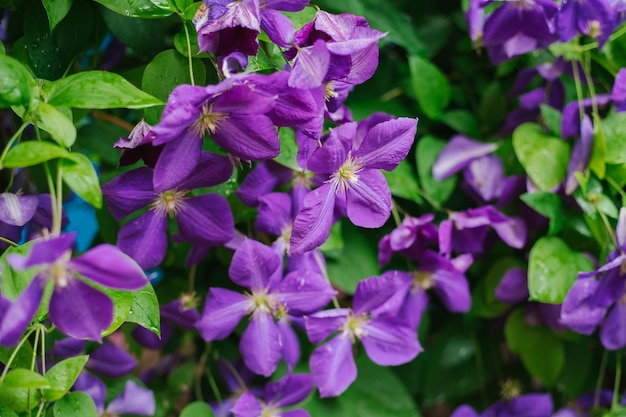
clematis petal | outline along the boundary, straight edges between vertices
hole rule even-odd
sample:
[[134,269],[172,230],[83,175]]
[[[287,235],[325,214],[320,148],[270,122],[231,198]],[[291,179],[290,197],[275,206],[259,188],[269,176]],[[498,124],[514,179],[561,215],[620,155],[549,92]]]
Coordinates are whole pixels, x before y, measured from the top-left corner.
[[398,165],[407,155],[414,141],[417,128],[418,120],[410,118],[399,118],[382,122],[375,125],[368,131],[359,148],[353,155],[359,157],[368,169],[383,169],[389,171],[395,169]]
[[529,294],[527,280],[527,271],[522,268],[512,268],[505,273],[502,278],[495,291],[495,296],[496,300],[507,303],[515,304],[529,299]]
[[308,193],[304,200],[303,207],[294,220],[289,252],[291,254],[301,254],[321,246],[330,234],[330,230],[333,220],[333,211],[335,203],[335,194],[332,190],[330,184],[327,183]]
[[70,232],[54,238],[44,238],[36,240],[33,244],[27,257],[14,254],[9,254],[7,260],[12,267],[19,270],[34,266],[51,264],[57,261],[64,256],[67,251],[71,250],[74,244],[76,236],[76,232]]
[[113,400],[105,410],[113,415],[130,414],[144,416],[153,416],[156,410],[156,404],[154,394],[152,390],[141,387],[131,380],[128,380],[121,395]]
[[173,90],[169,97],[159,123],[152,128],[152,130],[156,136],[152,145],[161,145],[173,140],[184,134],[188,127],[196,120],[200,117],[202,105],[210,96],[206,88],[197,86],[185,85],[180,85]]
[[76,380],[72,388],[75,391],[81,391],[89,395],[94,401],[98,415],[101,415],[104,411],[106,392],[106,386],[103,381],[88,372],[82,371]]
[[280,332],[272,317],[269,313],[263,311],[257,310],[253,316],[252,320],[243,334],[239,346],[245,365],[252,371],[258,374],[268,377],[275,371],[279,361],[282,357],[282,346],[280,340]]
[[12,302],[0,295],[2,299],[2,314],[0,317],[0,345],[7,347],[11,347],[17,345],[38,309],[43,295],[45,284],[45,280],[41,275],[37,275],[24,291]]
[[450,176],[464,168],[471,163],[472,160],[489,154],[497,149],[498,145],[494,143],[481,143],[460,135],[455,135],[448,143],[439,155],[433,167],[433,177],[438,180],[442,180]]
[[615,230],[617,243],[622,248],[626,247],[626,207],[621,207],[619,212],[617,225]]
[[304,317],[304,322],[307,334],[310,341],[315,344],[319,343],[335,332],[340,330],[345,325],[350,309],[344,308],[327,310],[326,310],[310,315]]
[[134,260],[122,252],[115,246],[107,244],[101,244],[91,249],[82,255],[70,261],[69,264],[72,269],[90,279],[106,287],[130,290],[136,290],[145,287],[149,282],[144,272]]
[[619,350],[626,347],[626,303],[622,301],[618,301],[609,311],[604,319],[600,328],[600,338],[604,347],[609,350]]
[[279,46],[285,48],[290,46],[290,41],[293,39],[294,29],[293,23],[284,15],[277,10],[270,9],[266,9],[261,12],[261,21],[260,23],[261,27],[272,41]]
[[137,360],[125,350],[112,343],[104,343],[93,351],[89,356],[87,365],[91,370],[111,378],[118,378],[131,372],[138,364]]
[[199,163],[201,156],[202,138],[194,134],[186,133],[176,140],[170,142],[166,144],[156,164],[154,171],[153,180],[154,190],[156,194],[177,188],[181,182],[191,174]]
[[309,365],[315,386],[317,386],[321,397],[328,397],[337,396],[344,392],[352,383],[356,378],[357,374],[357,370],[352,351],[352,341],[348,334],[344,332],[338,335],[327,343],[317,348],[312,354],[309,361]]
[[316,173],[324,174],[336,172],[347,159],[355,136],[357,131],[357,123],[346,123],[332,130],[324,142],[322,147],[316,149],[309,159],[307,164],[309,169]]
[[267,403],[272,402],[276,404],[280,407],[285,407],[296,404],[304,400],[308,395],[313,387],[312,377],[307,374],[295,374],[287,373],[280,381],[268,383],[265,387],[264,394],[264,398]]
[[287,183],[291,178],[293,174],[292,170],[271,160],[260,162],[244,179],[239,188],[235,193],[244,204],[254,207],[258,204],[259,198],[271,192],[276,187]]
[[15,226],[22,226],[32,219],[38,206],[38,196],[26,196],[9,193],[0,193],[0,221]]
[[301,354],[299,340],[297,335],[290,324],[287,319],[283,319],[278,322],[278,326],[282,345],[282,356],[285,361],[291,370],[298,364]]
[[382,305],[386,302],[398,291],[405,286],[405,278],[402,273],[398,274],[397,271],[386,271],[383,275],[375,277],[371,277],[360,281],[357,286],[355,291],[353,303],[353,310],[356,315],[374,310]]
[[268,194],[259,198],[258,214],[255,224],[255,229],[262,232],[279,236],[283,233],[283,229],[291,220],[291,209],[292,203],[291,198],[288,194],[276,192]]
[[365,170],[359,174],[359,178],[356,182],[352,183],[346,192],[346,210],[348,218],[356,225],[361,227],[372,228],[382,227],[390,217],[391,213],[391,192],[384,176],[379,170]]
[[184,178],[176,187],[180,190],[191,190],[203,187],[211,187],[225,182],[231,177],[233,169],[233,165],[230,159],[226,156],[216,154],[208,152],[201,152],[198,164],[188,177]]
[[247,115],[231,114],[229,118],[222,123],[218,131],[212,135],[213,138],[218,145],[236,157],[246,160],[254,160],[256,161],[268,159],[278,156],[280,149],[278,134],[270,118],[261,114]]
[[102,192],[108,208],[115,220],[120,221],[130,214],[150,204],[156,197],[152,184],[152,169],[146,167],[142,167],[121,174],[110,181],[102,185]]
[[599,286],[598,282],[592,278],[583,278],[576,281],[570,289],[562,305],[561,312],[560,323],[564,324],[576,332],[588,335],[592,333],[601,321],[607,309],[594,306],[591,301]]
[[117,245],[121,251],[125,253],[135,260],[142,269],[148,269],[160,264],[164,258],[167,248],[167,218],[150,210],[139,217],[128,222],[119,230]]
[[64,334],[80,339],[86,339],[98,341],[102,341],[101,332],[109,327],[113,319],[113,303],[109,297],[77,279],[70,279],[65,287],[56,286],[50,301],[49,312],[50,319],[59,329]]
[[251,306],[250,300],[245,296],[239,293],[233,291],[220,288],[210,288],[205,303],[204,309],[200,319],[195,325],[198,330],[205,341],[221,340],[229,336],[237,325],[246,314]]
[[299,316],[316,312],[325,307],[337,293],[323,276],[310,270],[303,270],[289,273],[284,279],[271,293],[277,296],[278,301],[285,304],[288,312],[293,315]]
[[466,405],[462,405],[456,409],[455,410],[450,417],[479,417],[479,414],[470,406]]
[[236,402],[230,411],[237,417],[258,417],[262,415],[262,406],[258,399],[251,393],[248,391],[240,395]]
[[281,413],[281,417],[311,417],[308,411],[301,409],[292,409],[294,410],[284,411]]
[[215,194],[208,194],[190,198],[191,199],[185,201],[185,207],[177,214],[177,222],[179,226],[181,235],[187,240],[193,243],[200,244],[222,244],[227,242],[233,238],[234,232],[234,222],[230,206],[227,201],[223,196]]
[[393,366],[406,363],[414,359],[422,350],[422,348],[418,341],[416,331],[406,326],[400,321],[394,318],[379,318],[372,320],[362,327],[365,333],[361,340],[367,354],[372,361],[382,366]]
[[458,271],[439,269],[431,276],[435,283],[435,291],[446,307],[451,312],[467,312],[471,307],[471,296],[468,283],[464,275]]
[[309,89],[321,86],[328,71],[331,60],[331,55],[326,44],[322,39],[317,39],[313,45],[302,48],[298,51],[289,79],[288,84],[291,87],[303,89]]
[[229,269],[229,275],[232,280],[239,285],[260,291],[267,289],[270,283],[270,279],[276,272],[281,265],[281,257],[269,247],[257,241],[250,239],[246,239],[236,250]]

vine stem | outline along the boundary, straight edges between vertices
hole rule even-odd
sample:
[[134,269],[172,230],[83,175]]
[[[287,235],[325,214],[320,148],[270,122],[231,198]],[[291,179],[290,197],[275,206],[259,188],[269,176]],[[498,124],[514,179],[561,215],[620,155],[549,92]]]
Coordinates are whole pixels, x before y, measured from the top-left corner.
[[55,236],[60,235],[62,223],[62,214],[63,206],[62,208],[63,198],[62,200],[63,190],[62,175],[63,171],[62,167],[62,163],[60,160],[57,165],[56,192],[56,201],[54,202],[56,205],[56,210],[57,215],[53,222],[52,229],[52,235]]
[[0,237],[0,241],[4,242],[14,247],[19,247],[20,245],[6,238],[2,237]]
[[0,156],[0,169],[2,169],[4,160],[8,152],[13,145],[16,140],[20,137],[23,131],[28,125],[30,123],[24,122],[20,127],[9,140],[2,153]]
[[185,21],[183,21],[183,25],[185,30],[186,40],[187,45],[188,59],[189,70],[191,83],[192,86],[195,86],[195,81],[193,71],[193,65],[191,49],[191,45],[189,31],[187,27],[187,25]]
[[621,378],[621,356],[618,351],[616,354],[616,368],[614,384],[612,403],[612,409],[614,409],[619,405],[619,401],[618,397]]
[[604,378],[604,372],[605,374],[608,358],[608,352],[605,348],[603,355],[600,366],[598,377],[596,384],[594,399],[594,408],[598,407],[600,403],[600,397],[602,385],[602,382]]
[[20,341],[6,363],[3,371],[0,377],[0,386],[4,381],[6,375],[11,367],[12,363],[23,344],[27,341],[30,336],[38,327],[32,327]]

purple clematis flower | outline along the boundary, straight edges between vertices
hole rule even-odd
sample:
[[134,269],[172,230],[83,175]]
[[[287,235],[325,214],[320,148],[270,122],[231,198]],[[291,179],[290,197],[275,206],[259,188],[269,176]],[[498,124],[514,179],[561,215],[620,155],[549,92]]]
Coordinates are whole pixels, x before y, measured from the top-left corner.
[[91,370],[108,377],[113,378],[119,378],[131,372],[138,364],[137,360],[126,350],[112,343],[104,343],[96,349],[90,355],[86,366]]
[[318,387],[321,397],[337,396],[344,392],[356,378],[357,371],[351,346],[358,340],[362,342],[367,354],[373,362],[383,366],[393,366],[407,363],[416,357],[422,349],[417,339],[416,331],[406,325],[401,319],[387,315],[374,313],[375,309],[380,308],[390,299],[400,284],[394,273],[381,276],[369,278],[359,282],[355,291],[352,309],[342,308],[322,311],[305,317],[305,323],[307,334],[311,342],[320,343],[333,334],[339,332],[332,339],[317,348],[310,357],[309,365],[315,385]]
[[305,410],[299,409],[281,410],[284,408],[299,403],[307,397],[313,387],[311,375],[301,374],[294,374],[289,373],[277,382],[271,382],[266,385],[263,393],[261,401],[250,392],[243,393],[238,399],[231,410],[235,417],[281,416],[284,417],[310,417],[309,413]]
[[[77,274],[106,287],[127,290],[137,290],[148,284],[148,280],[139,266],[129,257],[123,253],[115,246],[104,244],[95,247],[75,259],[71,259],[71,249],[74,245],[75,233],[34,242],[28,257],[12,254],[7,258],[14,269],[23,269],[36,267],[40,270],[24,292],[28,298],[24,300],[24,306],[12,320],[24,323],[30,321],[41,301],[46,286],[50,285],[54,286],[49,308],[49,319],[64,333],[75,338],[102,341],[101,332],[109,327],[113,319],[113,303],[106,295],[84,282]],[[9,317],[5,316],[3,324]]]
[[[158,163],[154,171],[147,167],[139,168],[122,174],[102,186],[105,200],[113,217],[119,221],[143,207],[150,206],[150,210],[124,224],[120,230],[117,243],[121,250],[135,259],[143,269],[147,269],[159,265],[164,258],[167,248],[167,217],[175,218],[179,226],[181,236],[186,240],[196,244],[224,244],[233,237],[234,223],[229,204],[224,197],[212,194],[188,197],[189,191],[202,187],[207,187],[222,183],[231,177],[232,165],[227,157],[209,153],[201,153],[198,165],[192,167],[191,174],[169,187],[160,186],[157,181],[164,176]],[[159,182],[169,183],[174,182],[167,180]]]
[[345,198],[345,207],[348,218],[357,226],[372,228],[381,227],[391,215],[391,195],[385,179],[380,170],[392,171],[405,158],[413,142],[417,127],[417,119],[400,118],[379,123],[370,128],[360,142],[357,135],[357,123],[347,123],[332,130],[322,147],[315,151],[307,163],[309,169],[327,179],[324,184],[306,195],[302,209],[295,218],[291,240],[290,253],[300,254],[318,247],[328,238],[333,219],[334,204],[338,198]]
[[156,135],[151,131],[152,127],[142,119],[129,134],[128,138],[121,137],[118,141],[115,142],[114,147],[122,150],[119,163],[120,167],[132,165],[142,159],[147,166],[154,167],[162,150],[163,146],[155,146],[151,145]]
[[275,321],[284,317],[287,313],[298,316],[315,312],[324,307],[336,293],[322,276],[311,270],[290,272],[282,280],[282,257],[271,248],[252,240],[247,239],[236,249],[229,271],[230,278],[237,284],[250,289],[250,294],[244,294],[221,288],[210,288],[202,315],[196,326],[205,341],[221,340],[229,336],[244,316],[251,314],[251,323],[243,333],[240,343],[241,354],[247,367],[255,373],[268,376],[273,373],[283,354],[283,344],[279,327]]
[[446,145],[439,155],[433,166],[433,177],[437,180],[442,180],[469,166],[475,160],[490,154],[498,148],[497,143],[482,143],[461,135],[454,135]]
[[616,17],[612,8],[608,1],[604,0],[565,0],[561,3],[561,7],[556,19],[556,25],[560,41],[565,42],[569,41],[579,34],[583,34],[598,40],[599,48],[602,48],[612,33],[616,25]]
[[594,133],[593,126],[590,118],[588,115],[584,115],[581,125],[580,139],[574,146],[568,166],[567,175],[565,182],[565,193],[571,195],[578,186],[578,181],[575,175],[577,172],[581,173],[586,170],[590,159],[593,147]]
[[552,396],[549,393],[545,394],[531,393],[517,396],[513,398],[500,401],[491,406],[482,413],[480,417],[551,417],[553,410]]
[[387,264],[395,252],[399,252],[404,256],[413,260],[419,260],[424,252],[430,244],[436,244],[438,241],[438,232],[437,228],[432,222],[435,216],[430,213],[422,215],[418,218],[412,217],[406,217],[399,226],[394,229],[390,234],[384,236],[379,243],[378,247],[379,251],[378,257],[379,265],[381,268]]

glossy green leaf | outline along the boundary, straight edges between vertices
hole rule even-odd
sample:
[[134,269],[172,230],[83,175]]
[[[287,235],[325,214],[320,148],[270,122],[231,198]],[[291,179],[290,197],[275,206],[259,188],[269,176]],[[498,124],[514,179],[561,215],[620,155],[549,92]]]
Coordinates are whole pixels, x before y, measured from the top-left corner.
[[[187,43],[187,35],[184,26],[174,37],[174,44],[175,48],[182,56],[187,57],[189,56],[189,50],[190,48],[192,58],[206,58],[210,55],[205,52],[200,52],[198,42],[196,31],[194,26],[191,21],[186,21],[185,23],[187,26],[187,30],[189,34],[189,49]],[[196,70],[199,68],[195,68]]]
[[76,108],[92,109],[127,108],[133,109],[150,107],[163,104],[162,101],[138,89],[118,74],[104,71],[86,71],[66,77],[48,84],[44,90],[49,103],[56,106],[64,106]]
[[476,117],[471,112],[464,110],[450,110],[441,115],[438,120],[445,124],[457,132],[465,134],[471,137],[477,137],[481,135]]
[[519,198],[523,201],[530,207],[542,215],[550,219],[548,234],[552,235],[557,233],[561,230],[563,225],[562,206],[561,198],[556,194],[546,191],[540,191],[536,192],[522,194]]
[[91,161],[83,154],[72,152],[70,158],[61,160],[60,165],[62,172],[63,181],[67,184],[70,189],[94,207],[99,208],[102,206],[102,194],[97,174]]
[[565,349],[563,343],[554,333],[544,326],[532,326],[526,323],[524,319],[524,310],[521,306],[509,316],[505,325],[505,336],[511,350],[519,354],[528,372],[546,385],[551,386],[556,382],[565,364]]
[[180,417],[214,417],[215,415],[211,407],[207,403],[200,401],[196,401],[187,405],[181,412]]
[[[11,367],[16,368],[29,368],[32,362],[33,351],[30,342],[27,341],[23,344],[11,363]],[[6,365],[14,351],[15,348],[7,348],[0,346],[0,363],[4,364]]]
[[380,274],[377,261],[377,249],[376,242],[367,238],[364,234],[364,232],[347,222],[342,222],[342,231],[343,241],[346,242],[340,256],[335,260],[328,260],[328,274],[331,282],[338,287],[350,294],[353,294],[359,281],[365,278],[375,276]]
[[0,405],[0,415],[4,417],[19,417],[15,412],[8,407],[4,405]]
[[116,13],[129,17],[140,18],[162,18],[170,15],[174,12],[169,7],[168,2],[164,0],[95,0]]
[[5,55],[0,55],[0,108],[7,108],[14,105],[18,105],[29,106],[32,99],[36,97],[37,85],[32,76],[24,66],[20,62],[13,58]]
[[[155,19],[139,19],[122,15],[104,7],[99,7],[103,19],[110,32],[136,54],[147,58],[151,57],[167,47],[171,46],[171,36],[166,28],[168,27],[167,20]],[[136,86],[141,83],[133,82]],[[127,76],[126,78],[132,82]]]
[[314,6],[310,5],[297,12],[284,12],[285,15],[290,19],[294,26],[294,30],[298,30],[308,23],[314,20],[317,10]]
[[513,134],[513,144],[516,156],[535,185],[542,191],[548,191],[558,186],[565,177],[570,154],[570,148],[568,144],[561,139],[549,135],[538,125],[531,123],[525,123],[518,127]]
[[49,401],[55,401],[61,398],[70,390],[86,363],[89,357],[88,355],[81,355],[62,360],[56,364],[46,373],[45,378],[50,384],[50,388],[44,391],[43,392],[43,396]]
[[50,31],[52,32],[59,22],[66,16],[70,9],[73,3],[73,0],[41,0],[44,6],[48,17]]
[[373,364],[364,354],[356,360],[358,371],[358,376],[356,380],[345,393],[336,398],[320,399],[315,395],[302,405],[312,416],[335,417],[421,417],[414,401],[400,381],[389,368]]
[[12,388],[3,383],[0,387],[0,405],[3,405],[17,412],[22,412],[33,409],[38,403],[41,396],[38,390],[25,388]]
[[4,296],[11,300],[15,300],[26,288],[34,278],[37,272],[37,268],[30,268],[22,270],[14,270],[7,261],[7,257],[12,254],[23,256],[27,256],[34,241],[30,241],[21,246],[8,248],[0,257],[0,266],[2,273],[0,281],[0,292]]
[[273,160],[283,165],[296,171],[302,171],[302,170],[296,160],[298,151],[298,147],[294,130],[290,128],[284,127],[279,130],[280,154]]
[[573,251],[560,239],[556,237],[541,237],[533,246],[530,252],[528,272],[528,283],[531,300],[547,303],[562,303],[570,288],[577,279],[578,273],[593,270],[593,265],[589,259],[581,253]]
[[594,132],[593,145],[589,163],[589,167],[600,179],[604,179],[606,172],[607,145],[604,130],[603,128],[597,128],[602,126],[603,122],[598,115],[594,115]]
[[95,404],[91,396],[81,391],[74,391],[54,403],[53,410],[53,415],[61,417],[97,417],[97,412]]
[[[160,99],[166,100],[170,94],[178,85],[191,83],[188,60],[180,54],[171,48],[170,50],[160,52],[147,66],[144,72],[142,80],[142,89]],[[202,62],[194,59],[192,64],[197,85],[203,85],[206,77],[206,70]],[[150,124],[156,124],[160,118],[161,109],[154,108],[146,110],[146,121]]]
[[55,107],[45,102],[40,102],[37,108],[37,120],[36,125],[43,130],[49,133],[54,140],[61,145],[67,148],[71,147],[76,140],[77,132],[72,120],[66,115]]
[[549,105],[545,104],[541,104],[540,107],[541,114],[543,121],[553,135],[560,137],[561,135],[561,123],[562,117],[561,112]]
[[160,336],[160,313],[158,300],[154,290],[154,289],[150,283],[141,289],[137,290],[131,292],[132,296],[132,304],[126,321],[136,323]]
[[11,371],[7,374],[3,382],[3,386],[9,388],[41,389],[45,389],[50,388],[50,382],[44,377],[38,373],[27,369],[18,368]]
[[411,77],[411,84],[418,102],[426,115],[432,118],[438,118],[449,103],[451,92],[449,82],[443,73],[432,63],[416,55],[409,56],[409,66]]
[[419,187],[414,169],[408,161],[404,160],[391,172],[386,171],[382,171],[387,181],[392,194],[392,195],[403,198],[420,204],[424,203],[419,193]]
[[436,138],[428,135],[419,139],[416,149],[416,155],[418,178],[424,192],[437,202],[441,204],[445,202],[451,195],[455,188],[457,183],[457,176],[453,176],[441,181],[435,180],[432,175],[432,168],[438,156],[446,145],[445,141]]
[[43,162],[58,158],[68,158],[70,154],[67,150],[51,142],[35,141],[26,141],[18,144],[10,149],[5,158],[2,165],[9,168],[26,167],[36,165]]
[[611,164],[626,163],[626,113],[612,111],[603,120],[601,125],[606,146],[605,162]]
[[90,282],[91,285],[95,287],[100,291],[104,293],[112,300],[114,308],[112,322],[108,329],[102,332],[103,337],[112,333],[120,327],[127,319],[132,308],[133,300],[132,293],[129,291],[113,289],[94,284]]

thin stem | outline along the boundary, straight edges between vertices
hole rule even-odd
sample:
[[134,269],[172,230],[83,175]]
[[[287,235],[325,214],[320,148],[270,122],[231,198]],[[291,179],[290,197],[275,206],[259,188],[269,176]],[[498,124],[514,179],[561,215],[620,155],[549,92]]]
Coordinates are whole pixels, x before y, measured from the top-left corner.
[[210,368],[208,368],[207,373],[207,378],[208,380],[215,397],[219,405],[223,405],[223,399],[220,392],[219,391],[215,378]]
[[55,204],[57,216],[54,220],[52,227],[52,235],[55,236],[60,235],[62,223],[63,197],[62,199],[63,191],[62,172],[63,172],[61,160],[57,165],[56,199]]
[[[583,55],[584,59],[583,68],[584,74],[586,79],[590,97],[592,102],[592,109],[594,116],[598,116],[598,107],[594,84],[592,80],[591,73],[591,69],[590,54],[586,53]],[[595,117],[595,120],[600,120],[600,117]]]
[[612,41],[620,37],[625,34],[626,34],[626,25],[623,25],[620,29],[616,31],[609,37],[609,41]]
[[422,189],[418,187],[416,190],[417,190],[418,194],[428,202],[432,207],[438,211],[445,213],[450,213],[450,211],[449,210],[444,208]]
[[195,82],[193,70],[193,63],[192,58],[191,45],[189,31],[187,25],[185,21],[183,21],[183,25],[185,30],[186,40],[187,45],[188,59],[189,70],[191,83],[192,86],[195,86]]
[[31,363],[31,371],[35,371],[36,360],[37,344],[38,346],[40,331],[39,326],[35,326],[36,331],[35,332],[35,337],[33,347]]
[[615,233],[609,221],[604,212],[598,210],[598,212],[601,218],[606,229],[607,233],[611,239],[613,244],[617,247],[619,246],[617,242]]
[[232,374],[235,379],[240,386],[243,392],[248,390],[247,386],[237,371],[230,362],[229,360],[223,360],[222,362],[228,369]]
[[40,331],[41,335],[41,344],[40,342],[41,350],[40,348],[41,354],[41,363],[42,361],[41,372],[44,377],[46,373],[46,369],[45,348],[45,337],[46,331],[45,327],[42,326]]
[[20,341],[6,363],[3,371],[0,377],[0,385],[2,385],[8,371],[11,367],[11,365],[15,358],[18,352],[22,346],[28,339],[33,332],[38,328],[33,326]]
[[392,199],[392,214],[397,227],[398,226],[401,224],[401,219],[398,210],[396,201]]
[[41,416],[44,409],[45,404],[45,400],[43,399],[42,399],[37,413],[35,417],[39,417]]
[[608,352],[605,348],[601,362],[600,368],[596,385],[594,399],[594,408],[599,407],[602,384],[604,377],[608,360]]
[[4,242],[14,247],[19,247],[20,245],[6,238],[2,237],[0,237],[0,241]]
[[8,152],[13,145],[16,140],[20,137],[23,131],[29,123],[25,122],[24,121],[20,127],[9,140],[2,153],[0,156],[0,169],[4,168],[3,167],[3,162]]
[[[210,344],[207,345],[197,364],[195,368],[193,377],[194,381],[194,387],[196,396],[200,401],[204,401],[202,394],[201,386],[200,381],[204,369],[210,352]],[[210,375],[210,370],[208,372]],[[217,394],[219,397],[219,392]]]
[[[321,270],[324,277],[331,285],[332,283],[328,275],[327,271],[322,262],[319,258],[319,256],[321,256],[319,252],[314,252],[313,256],[320,270]],[[335,295],[332,300],[334,308],[340,308],[340,305]]]
[[612,409],[615,409],[619,404],[619,396],[618,398],[620,384],[621,380],[621,356],[618,350],[616,354],[616,367],[614,384],[612,404]]
[[616,183],[614,179],[613,180],[610,176],[606,176],[605,178],[609,183],[620,195],[622,199],[622,206],[626,206],[626,192]]
[[578,101],[579,115],[580,120],[582,121],[585,115],[583,103],[583,94],[579,71],[578,69],[578,65],[581,62],[577,60],[573,62],[573,73]]

